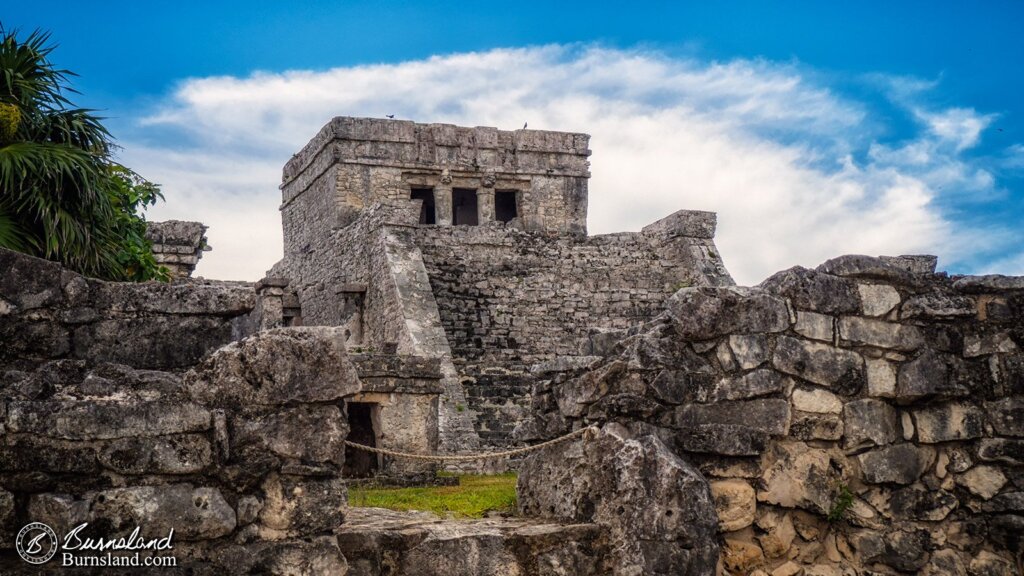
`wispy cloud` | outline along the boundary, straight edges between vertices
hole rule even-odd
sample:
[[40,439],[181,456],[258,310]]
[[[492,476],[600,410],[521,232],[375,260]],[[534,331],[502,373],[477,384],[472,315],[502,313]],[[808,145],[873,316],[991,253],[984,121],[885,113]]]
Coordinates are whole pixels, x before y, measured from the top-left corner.
[[945,187],[993,196],[999,191],[992,175],[963,155],[977,144],[993,117],[967,108],[933,109],[918,103],[914,96],[935,86],[914,79],[888,79],[888,86],[901,89],[899,105],[918,128],[897,143],[879,140],[884,128],[872,115],[872,103],[839,94],[799,65],[756,60],[717,62],[672,58],[656,53],[588,47],[550,46],[459,54],[396,64],[340,68],[319,72],[296,71],[186,80],[142,125],[141,129],[175,144],[125,144],[125,162],[164,185],[168,202],[152,215],[208,221],[213,251],[206,256],[199,271],[210,277],[257,278],[281,256],[277,182],[281,165],[334,115],[402,117],[419,121],[518,128],[526,120],[531,128],[580,131],[592,133],[590,233],[634,230],[681,207],[719,212],[719,248],[738,281],[750,284],[781,268],[797,264],[812,265],[840,253],[939,253],[947,263],[959,259],[963,239],[979,231],[959,227],[941,207]]

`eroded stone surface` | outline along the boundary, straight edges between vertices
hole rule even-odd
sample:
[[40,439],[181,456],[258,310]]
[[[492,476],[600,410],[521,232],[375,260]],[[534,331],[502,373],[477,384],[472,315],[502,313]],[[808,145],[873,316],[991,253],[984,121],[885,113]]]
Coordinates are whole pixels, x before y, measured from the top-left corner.
[[701,574],[712,574],[719,554],[715,537],[718,528],[712,496],[704,479],[694,468],[673,454],[654,436],[634,437],[621,426],[607,425],[592,438],[557,445],[529,457],[521,468],[517,487],[519,511],[525,515],[561,519],[574,522],[594,522],[607,528],[613,552],[612,574],[675,572]]

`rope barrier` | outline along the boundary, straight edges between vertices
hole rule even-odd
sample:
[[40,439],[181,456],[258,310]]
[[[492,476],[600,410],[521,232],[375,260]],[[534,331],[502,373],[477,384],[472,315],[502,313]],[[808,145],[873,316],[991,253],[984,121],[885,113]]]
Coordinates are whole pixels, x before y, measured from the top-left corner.
[[372,447],[345,440],[344,444],[355,449],[377,454],[406,459],[437,462],[461,462],[504,458],[516,456],[538,450],[578,437],[595,428],[594,426],[588,426],[557,438],[533,445],[510,450],[466,455],[433,455],[408,453],[385,449]]

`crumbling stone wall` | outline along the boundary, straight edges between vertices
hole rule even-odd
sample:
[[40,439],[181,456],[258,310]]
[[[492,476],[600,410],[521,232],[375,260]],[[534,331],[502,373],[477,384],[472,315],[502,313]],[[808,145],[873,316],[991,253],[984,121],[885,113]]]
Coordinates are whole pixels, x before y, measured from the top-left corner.
[[[1024,279],[999,276],[955,277],[935,273],[933,257],[874,258],[845,255],[811,270],[797,267],[776,274],[757,287],[684,287],[668,301],[666,313],[619,343],[617,355],[584,368],[550,372],[536,387],[532,405],[537,417],[519,430],[520,438],[547,438],[585,422],[619,421],[636,434],[654,434],[709,478],[723,545],[719,570],[723,574],[1020,574],[1024,518]],[[532,487],[544,481],[528,477],[520,482]]]
[[147,369],[184,369],[194,364],[205,354],[252,331],[251,313],[256,302],[252,284],[241,282],[194,281],[131,283],[107,282],[85,277],[61,268],[59,264],[0,248],[0,364],[0,368],[31,369],[43,362],[59,359],[80,359],[91,363],[114,362]]
[[199,222],[169,220],[171,221],[149,222],[147,226],[146,237],[152,244],[152,249],[157,264],[164,266],[168,269],[172,278],[185,278],[190,277],[202,256],[203,252],[210,250],[205,234],[207,227]]
[[361,390],[357,370],[347,358],[339,330],[330,328],[290,328],[267,331],[221,348],[185,374],[137,369],[114,363],[90,364],[83,360],[56,360],[30,373],[3,371],[0,395],[0,572],[35,573],[13,553],[14,530],[30,521],[44,522],[62,536],[70,529],[88,521],[83,537],[122,536],[138,526],[145,537],[164,537],[173,528],[173,550],[181,573],[344,574],[346,563],[331,533],[343,522],[347,492],[340,476],[348,427],[341,402]]

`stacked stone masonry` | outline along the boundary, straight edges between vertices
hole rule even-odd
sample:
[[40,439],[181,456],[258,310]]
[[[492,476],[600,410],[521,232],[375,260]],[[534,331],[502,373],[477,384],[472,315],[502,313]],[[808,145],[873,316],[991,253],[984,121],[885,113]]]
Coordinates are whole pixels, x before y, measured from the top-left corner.
[[523,438],[548,438],[581,423],[616,421],[637,433],[654,434],[708,477],[723,540],[718,574],[1020,574],[1024,525],[1024,277],[953,277],[934,273],[934,257],[875,258],[844,255],[811,270],[798,267],[778,273],[755,288],[684,288],[669,300],[666,313],[618,344],[619,354],[584,368],[565,366],[537,384],[533,399],[535,419],[518,431]]
[[63,359],[126,363],[140,368],[177,370],[189,367],[199,361],[205,354],[254,330],[255,294],[251,283],[186,280],[173,282],[121,283],[96,280],[63,269],[56,263],[30,257],[0,248],[0,364],[0,368],[30,369],[45,361]]
[[201,223],[171,220],[172,221],[152,222],[148,223],[146,234],[146,239],[152,243],[152,248],[157,264],[167,268],[172,278],[186,278],[191,276],[204,252],[210,250],[205,233],[208,228]]

